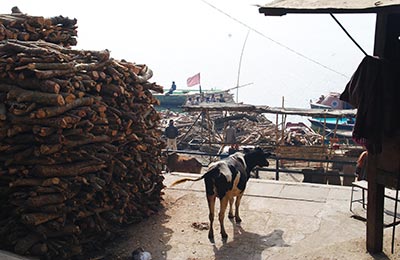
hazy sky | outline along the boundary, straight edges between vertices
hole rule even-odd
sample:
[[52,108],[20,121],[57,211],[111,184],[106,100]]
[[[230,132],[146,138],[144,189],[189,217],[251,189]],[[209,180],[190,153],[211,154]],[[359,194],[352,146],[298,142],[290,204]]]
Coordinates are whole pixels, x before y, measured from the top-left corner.
[[[78,19],[78,45],[73,48],[98,50],[109,49],[113,58],[146,64],[155,72],[151,80],[169,89],[172,81],[177,83],[178,88],[185,88],[187,78],[201,72],[201,84],[203,89],[217,88],[222,89],[233,88],[237,83],[240,54],[244,45],[239,84],[254,83],[239,90],[239,101],[254,104],[276,106],[281,105],[281,97],[285,95],[285,105],[303,107],[307,105],[310,98],[315,98],[329,91],[341,91],[364,56],[347,37],[329,15],[288,15],[281,17],[266,17],[259,13],[255,4],[263,4],[269,1],[252,0],[178,0],[84,1],[71,0],[65,1],[51,0],[0,0],[0,13],[10,13],[13,6],[18,6],[23,13],[47,17],[62,15]],[[375,15],[337,15],[337,17],[365,50],[372,55]],[[327,69],[309,60],[309,58],[331,69]],[[244,42],[249,30],[249,36],[245,47]],[[297,55],[293,51],[299,53],[307,58]]]

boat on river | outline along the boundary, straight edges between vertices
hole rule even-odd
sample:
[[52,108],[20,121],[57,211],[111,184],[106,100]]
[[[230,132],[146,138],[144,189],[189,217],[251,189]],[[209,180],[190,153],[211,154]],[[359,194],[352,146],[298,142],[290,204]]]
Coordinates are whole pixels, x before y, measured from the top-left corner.
[[233,95],[227,90],[219,90],[215,89],[207,90],[202,90],[202,91],[191,89],[176,89],[171,95],[168,90],[162,94],[153,94],[160,102],[159,109],[165,109],[176,110],[180,108],[187,103],[190,98],[194,101],[197,98],[204,102],[218,102],[222,94],[224,102],[230,102],[230,103],[234,102]]
[[355,122],[354,118],[337,118],[339,119],[333,118],[309,118],[310,124],[311,122],[311,127],[315,130],[320,132],[322,131],[320,130],[325,128],[331,130],[335,130],[352,131],[354,126]]
[[354,109],[350,104],[344,101],[340,100],[340,93],[334,92],[330,92],[326,95],[321,95],[317,101],[314,101],[310,100],[310,107],[312,108],[325,109]]
[[[338,130],[342,131],[351,132],[353,129],[355,122],[355,117],[333,118],[323,118],[313,117],[308,119],[310,122],[313,129],[319,132],[322,132],[324,128],[331,131]],[[340,100],[340,93],[334,92],[330,92],[326,95],[321,95],[318,101],[314,102],[310,101],[310,107],[313,109],[325,109],[329,110],[334,109],[354,109],[351,105],[344,101]]]

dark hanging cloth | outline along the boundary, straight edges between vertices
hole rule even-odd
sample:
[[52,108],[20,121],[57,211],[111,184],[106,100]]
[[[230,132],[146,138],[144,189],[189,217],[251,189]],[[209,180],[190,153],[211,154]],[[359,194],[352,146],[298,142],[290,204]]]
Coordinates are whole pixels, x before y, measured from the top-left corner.
[[400,121],[400,63],[377,58],[376,57],[366,56],[362,61],[347,85],[343,93],[341,94],[340,99],[351,104],[357,109],[356,122],[353,131],[353,139],[358,143],[365,146],[370,154],[376,154],[381,152],[382,148],[382,141],[384,136],[388,137],[392,137],[399,133]]

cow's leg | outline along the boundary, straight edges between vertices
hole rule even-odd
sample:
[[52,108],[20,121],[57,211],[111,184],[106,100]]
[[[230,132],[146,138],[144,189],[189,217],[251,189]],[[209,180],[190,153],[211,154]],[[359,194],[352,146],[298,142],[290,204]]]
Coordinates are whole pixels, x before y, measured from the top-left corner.
[[239,215],[239,208],[242,196],[243,196],[243,193],[239,194],[236,198],[235,205],[235,219],[236,223],[240,223],[241,221],[241,219]]
[[210,240],[212,240],[214,239],[213,226],[214,217],[215,205],[216,196],[215,194],[213,195],[207,195],[207,199],[209,208],[209,215],[210,227],[208,236]]
[[233,212],[233,205],[234,197],[231,197],[229,200],[229,209],[228,218],[232,219],[234,217]]
[[227,196],[225,196],[221,199],[220,200],[220,206],[219,219],[221,231],[221,235],[223,239],[226,239],[228,236],[225,230],[224,225],[224,219],[225,213],[229,199]]

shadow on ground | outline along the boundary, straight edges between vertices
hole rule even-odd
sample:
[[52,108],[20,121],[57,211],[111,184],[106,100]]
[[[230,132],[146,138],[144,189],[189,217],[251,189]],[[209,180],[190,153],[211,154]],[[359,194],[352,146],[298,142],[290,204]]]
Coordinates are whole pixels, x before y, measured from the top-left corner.
[[219,248],[214,245],[215,260],[223,259],[227,259],[236,260],[242,259],[263,260],[262,255],[263,251],[269,248],[274,247],[290,247],[283,239],[283,231],[279,229],[276,229],[272,232],[266,235],[262,235],[255,233],[245,231],[241,226],[233,223],[234,233],[233,240],[229,242],[225,243]]
[[171,238],[173,231],[165,226],[171,217],[166,214],[167,209],[163,208],[159,212],[147,219],[139,223],[131,225],[124,230],[119,238],[113,241],[106,249],[107,253],[106,259],[111,259],[130,260],[132,252],[136,249],[141,248],[145,251],[150,251],[153,259],[167,259],[167,252],[172,248],[168,243]]

